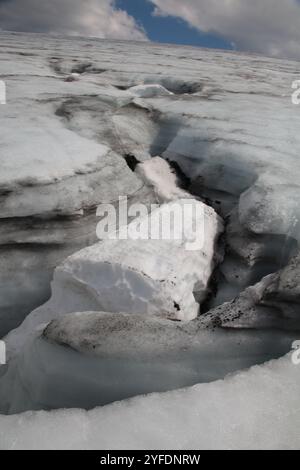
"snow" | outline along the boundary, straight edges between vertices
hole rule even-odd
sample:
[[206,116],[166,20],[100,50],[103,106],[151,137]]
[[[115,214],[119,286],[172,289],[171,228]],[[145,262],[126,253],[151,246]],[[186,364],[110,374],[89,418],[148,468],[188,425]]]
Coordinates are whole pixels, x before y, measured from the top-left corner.
[[129,88],[129,92],[138,97],[143,98],[152,98],[156,96],[170,95],[174,94],[162,86],[158,84],[148,84],[146,85],[139,85]]
[[[20,122],[11,121],[11,125],[2,126],[2,138],[3,142],[2,165],[3,165],[0,178],[0,185],[19,184],[21,181],[24,186],[38,184],[44,185],[70,177],[80,170],[83,174],[91,171],[97,165],[97,159],[103,158],[108,153],[109,149],[101,145],[98,145],[80,138],[54,121],[54,129],[51,129],[51,120],[44,119],[40,122],[39,126],[20,126],[20,130],[18,134],[18,140],[13,144],[15,132],[15,125],[20,125]],[[32,142],[39,149],[38,156],[32,161]],[[54,142],[50,133],[55,133],[56,137],[56,141]],[[14,158],[10,159],[12,151]]]
[[174,171],[166,161],[160,157],[156,156],[142,163],[138,164],[134,172],[139,175],[146,184],[153,188],[155,194],[158,198],[158,201],[167,202],[181,198],[191,198],[190,193],[181,189],[178,184],[178,179]]
[[[17,106],[13,114],[14,119],[9,119],[2,114],[1,136],[2,144],[2,153],[0,183],[1,190],[6,192],[6,196],[1,203],[1,218],[23,217],[38,215],[73,214],[84,208],[92,206],[103,200],[116,200],[122,191],[126,194],[132,194],[141,187],[141,183],[130,171],[123,160],[106,146],[78,135],[65,127],[59,119],[42,115],[36,120],[36,109],[27,111],[27,118],[31,123],[27,125],[23,121],[24,110]],[[115,184],[116,176],[122,174],[120,182]],[[44,113],[51,113],[49,107],[45,107]],[[101,181],[101,185],[96,186],[96,181]],[[16,135],[16,126],[20,129]]]
[[281,359],[230,376],[216,382],[197,385],[193,387],[177,391],[140,397],[87,411],[77,409],[69,410],[30,412],[12,416],[0,416],[0,449],[163,449],[235,449],[268,449],[279,450],[298,449],[300,444],[299,427],[300,416],[299,405],[300,383],[299,377],[300,369],[292,363],[290,354]]

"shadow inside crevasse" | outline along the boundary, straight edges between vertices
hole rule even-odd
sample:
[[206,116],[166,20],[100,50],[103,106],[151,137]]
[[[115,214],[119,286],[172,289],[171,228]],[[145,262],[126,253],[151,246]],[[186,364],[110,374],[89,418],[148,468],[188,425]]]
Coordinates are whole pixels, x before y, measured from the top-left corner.
[[[211,331],[199,331],[190,338],[190,345],[182,348],[180,342],[169,349],[166,338],[166,352],[157,353],[154,347],[152,353],[143,351],[143,334],[140,338],[141,345],[139,353],[133,356],[125,351],[120,355],[108,352],[98,356],[91,354],[82,354],[68,347],[52,343],[41,337],[37,338],[25,348],[24,353],[11,362],[9,369],[1,378],[0,407],[1,413],[12,414],[29,410],[67,408],[80,408],[89,409],[143,394],[172,390],[200,383],[205,383],[221,379],[229,374],[269,360],[279,358],[290,350],[292,342],[296,339],[297,334],[269,330],[259,331],[233,330],[227,331],[217,330]],[[128,332],[128,345],[131,340]]]

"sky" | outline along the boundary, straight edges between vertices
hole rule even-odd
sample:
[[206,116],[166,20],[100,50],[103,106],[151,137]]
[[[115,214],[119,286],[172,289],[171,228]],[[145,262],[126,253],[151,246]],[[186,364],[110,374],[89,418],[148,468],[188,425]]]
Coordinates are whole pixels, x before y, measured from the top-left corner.
[[300,0],[0,0],[0,29],[14,31],[42,32],[52,34],[77,35],[104,38],[161,42],[255,52],[275,57],[292,58],[300,60]]

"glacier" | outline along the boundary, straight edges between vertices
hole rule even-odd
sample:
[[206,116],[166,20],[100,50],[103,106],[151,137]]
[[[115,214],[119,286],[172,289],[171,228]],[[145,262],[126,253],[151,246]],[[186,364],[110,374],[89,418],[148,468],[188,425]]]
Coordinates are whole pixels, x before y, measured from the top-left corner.
[[[299,370],[288,353],[300,334],[299,259],[300,119],[299,108],[291,103],[291,86],[299,72],[299,63],[247,54],[157,44],[98,40],[0,32],[0,79],[7,83],[7,104],[0,106],[1,161],[0,186],[0,337],[7,342],[9,363],[0,369],[0,448],[199,448],[299,448],[299,416],[297,404],[300,382]],[[102,204],[118,205],[119,196],[127,197],[130,204],[158,207],[142,221],[183,200],[203,209],[204,248],[194,252],[185,250],[185,242],[99,240],[97,236],[97,207]],[[142,222],[138,218],[128,224],[135,229]],[[48,430],[42,436],[39,432],[42,426]],[[78,410],[54,410],[73,407]]]
[[0,412],[7,414],[14,414],[30,410],[45,410],[63,408],[79,408],[90,409],[134,396],[155,392],[163,392],[200,383],[206,383],[221,379],[234,372],[280,357],[288,352],[292,343],[297,340],[297,335],[291,332],[283,334],[277,331],[245,332],[233,331],[229,333],[219,330],[213,332],[202,329],[202,323],[196,320],[188,322],[175,322],[168,319],[150,315],[100,312],[78,312],[60,316],[50,322],[46,328],[36,332],[23,346],[20,353],[10,360],[8,368],[0,380]]
[[88,411],[81,410],[33,411],[11,416],[0,415],[0,449],[90,449],[101,450],[120,449],[163,449],[190,450],[194,449],[207,450],[221,449],[228,450],[291,450],[299,448],[299,404],[300,382],[289,356],[280,359],[211,383],[197,385],[182,390],[139,397]]

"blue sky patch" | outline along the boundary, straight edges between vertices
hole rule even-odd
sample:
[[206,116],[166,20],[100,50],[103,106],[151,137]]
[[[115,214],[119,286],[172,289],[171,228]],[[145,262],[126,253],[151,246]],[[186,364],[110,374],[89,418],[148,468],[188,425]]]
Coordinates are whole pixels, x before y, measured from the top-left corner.
[[233,49],[232,44],[219,36],[218,35],[203,33],[191,27],[184,21],[178,18],[169,16],[165,17],[153,16],[154,6],[146,0],[117,0],[116,4],[117,8],[124,10],[135,19],[138,24],[142,25],[148,36],[151,41],[157,42],[205,47],[210,48]]

